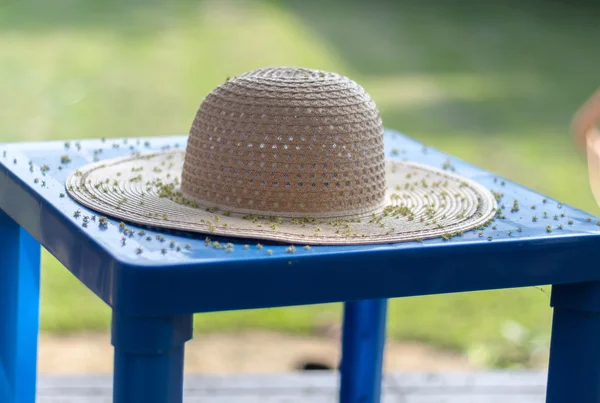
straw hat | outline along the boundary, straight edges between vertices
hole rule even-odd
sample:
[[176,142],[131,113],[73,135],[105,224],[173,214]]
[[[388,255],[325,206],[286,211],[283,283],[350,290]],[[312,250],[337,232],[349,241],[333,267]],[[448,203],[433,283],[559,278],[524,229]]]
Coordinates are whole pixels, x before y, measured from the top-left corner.
[[73,198],[93,210],[135,224],[207,234],[306,244],[362,244],[385,243],[440,237],[465,231],[487,223],[493,218],[496,206],[494,196],[481,185],[455,174],[420,164],[385,160],[382,122],[375,104],[358,84],[346,77],[333,73],[302,68],[278,67],[254,70],[227,81],[212,91],[201,103],[191,127],[186,150],[169,150],[105,160],[85,166],[67,178],[67,188]]

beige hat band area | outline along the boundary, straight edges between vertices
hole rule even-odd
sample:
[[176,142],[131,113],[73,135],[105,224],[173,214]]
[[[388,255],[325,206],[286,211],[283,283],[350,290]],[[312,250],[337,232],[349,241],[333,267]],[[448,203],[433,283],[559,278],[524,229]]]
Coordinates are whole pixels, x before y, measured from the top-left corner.
[[286,158],[292,154],[283,149],[279,152],[272,148],[265,153],[258,152],[261,161],[237,159],[233,161],[215,161],[215,154],[198,152],[193,142],[190,140],[182,177],[182,191],[188,198],[212,205],[223,205],[232,210],[247,211],[260,211],[289,216],[307,215],[338,215],[359,214],[372,211],[383,202],[386,193],[385,178],[385,161],[381,152],[373,153],[373,157],[362,158],[359,166],[355,161],[344,161],[334,162],[334,156],[327,156],[326,149],[321,149],[321,159],[316,153],[312,155],[303,154],[301,158]]
[[130,222],[157,228],[165,228],[206,234],[310,244],[367,244],[396,242],[437,237],[468,230],[484,224],[493,218],[496,205],[491,192],[474,182],[457,175],[424,165],[386,160],[382,122],[375,104],[365,91],[353,81],[337,74],[298,68],[281,67],[255,70],[225,82],[214,90],[203,100],[193,121],[185,151],[165,151],[106,160],[85,166],[67,179],[69,194],[79,202],[99,212]]

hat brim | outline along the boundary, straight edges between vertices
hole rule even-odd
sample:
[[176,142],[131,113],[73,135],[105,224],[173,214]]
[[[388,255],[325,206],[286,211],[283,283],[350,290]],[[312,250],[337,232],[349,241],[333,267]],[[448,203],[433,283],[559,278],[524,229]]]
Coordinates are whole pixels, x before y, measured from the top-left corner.
[[[455,235],[484,225],[494,218],[496,207],[495,198],[489,190],[475,182],[456,174],[428,166],[410,162],[386,161],[386,181],[388,189],[384,203],[379,210],[367,216],[357,218],[323,217],[286,218],[271,214],[256,215],[227,211],[220,206],[207,205],[183,198],[177,187],[180,183],[185,151],[177,150],[115,158],[86,165],[67,177],[66,186],[69,195],[83,205],[97,212],[129,223],[161,229],[178,230],[202,234],[312,245],[339,245],[391,243],[420,240]],[[174,184],[168,192],[164,191],[164,183]]]

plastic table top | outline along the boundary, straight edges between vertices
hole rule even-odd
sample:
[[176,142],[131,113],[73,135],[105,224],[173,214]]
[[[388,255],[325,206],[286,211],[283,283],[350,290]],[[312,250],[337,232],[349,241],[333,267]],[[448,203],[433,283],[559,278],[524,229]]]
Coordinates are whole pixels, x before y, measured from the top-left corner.
[[117,312],[132,315],[174,315],[201,312],[374,299],[599,280],[600,273],[592,268],[600,257],[600,224],[597,218],[423,145],[395,131],[385,130],[386,152],[390,158],[411,160],[451,169],[484,185],[498,193],[499,205],[504,205],[497,219],[484,229],[477,229],[454,238],[364,246],[296,246],[295,252],[289,253],[287,244],[265,243],[260,249],[257,241],[210,237],[222,244],[233,243],[233,252],[205,243],[205,236],[158,231],[127,224],[135,233],[124,238],[118,221],[110,219],[107,227],[99,226],[97,214],[77,204],[66,194],[64,183],[68,173],[94,160],[173,147],[185,147],[186,136],[96,140],[13,143],[0,144],[0,208],[24,228],[91,290]]

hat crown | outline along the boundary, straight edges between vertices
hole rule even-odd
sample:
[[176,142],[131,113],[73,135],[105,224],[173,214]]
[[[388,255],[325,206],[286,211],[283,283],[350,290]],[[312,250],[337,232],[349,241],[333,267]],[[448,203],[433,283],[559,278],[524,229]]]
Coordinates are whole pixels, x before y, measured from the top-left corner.
[[324,71],[291,67],[279,67],[254,70],[227,81],[216,88],[201,103],[190,130],[182,175],[181,189],[186,198],[231,211],[284,216],[336,216],[343,217],[363,215],[379,208],[384,201],[386,190],[383,127],[376,105],[362,87],[346,77]]

